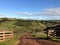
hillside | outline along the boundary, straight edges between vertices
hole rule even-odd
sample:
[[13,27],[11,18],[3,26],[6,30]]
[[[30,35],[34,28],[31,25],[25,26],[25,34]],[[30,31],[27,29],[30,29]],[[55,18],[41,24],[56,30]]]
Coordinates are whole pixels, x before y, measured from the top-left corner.
[[12,18],[0,18],[0,31],[3,30],[11,30],[15,33],[13,34],[17,34],[29,31],[43,31],[46,27],[47,26],[51,26],[57,24],[59,24],[60,22],[59,20],[53,20],[55,21],[51,20],[47,21],[41,20],[25,20]]
[[42,24],[41,21],[31,20],[27,20],[17,19],[5,18],[1,18],[0,23],[0,31],[3,30],[14,30],[12,31],[16,34],[19,33],[17,34],[29,31],[34,31],[35,30],[39,31],[44,29],[46,27],[45,24]]
[[[16,42],[18,42],[19,38],[20,37],[26,33],[27,32],[32,32],[32,34],[30,35],[35,36],[38,38],[42,37],[40,38],[46,38],[46,34],[44,33],[42,33],[40,34],[41,31],[45,31],[43,30],[47,27],[45,26],[51,26],[56,24],[60,24],[60,20],[25,20],[21,19],[9,18],[0,18],[0,31],[12,30],[14,34],[13,39],[14,40],[9,40],[8,42],[8,40],[4,42],[0,43],[2,45],[9,45],[7,44],[11,45],[15,43]],[[37,33],[38,31],[39,33]]]

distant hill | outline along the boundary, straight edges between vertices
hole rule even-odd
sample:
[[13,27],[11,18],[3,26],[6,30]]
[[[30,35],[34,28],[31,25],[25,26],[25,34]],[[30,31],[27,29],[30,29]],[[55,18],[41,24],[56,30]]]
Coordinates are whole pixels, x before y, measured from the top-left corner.
[[47,26],[51,26],[57,24],[59,24],[60,22],[60,20],[48,20],[50,21],[42,20],[25,20],[21,19],[9,18],[0,18],[0,30],[11,30],[16,34],[22,33],[25,32],[30,31],[34,32],[34,31],[38,32],[39,31],[43,31],[46,27]]

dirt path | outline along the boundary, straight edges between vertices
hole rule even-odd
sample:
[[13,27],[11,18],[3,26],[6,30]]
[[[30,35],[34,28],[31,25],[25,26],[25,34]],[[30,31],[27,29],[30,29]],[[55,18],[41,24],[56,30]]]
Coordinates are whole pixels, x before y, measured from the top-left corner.
[[50,40],[44,40],[38,39],[40,40],[33,38],[35,37],[31,37],[30,33],[27,33],[21,37],[19,42],[18,45],[60,45],[60,43],[54,42]]
[[60,45],[60,43],[49,40],[38,40],[38,42],[42,45]]

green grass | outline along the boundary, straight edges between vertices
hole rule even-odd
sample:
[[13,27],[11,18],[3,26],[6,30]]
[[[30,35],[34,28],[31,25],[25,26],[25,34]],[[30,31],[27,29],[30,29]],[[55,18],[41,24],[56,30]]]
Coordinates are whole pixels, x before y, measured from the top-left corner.
[[0,45],[12,45],[18,41],[19,40],[15,37],[12,39],[1,42],[0,41]]
[[53,37],[50,39],[57,42],[60,42],[60,39]]
[[33,37],[40,38],[46,38],[47,36],[43,33],[39,33],[41,34],[37,33],[33,33],[31,34]]

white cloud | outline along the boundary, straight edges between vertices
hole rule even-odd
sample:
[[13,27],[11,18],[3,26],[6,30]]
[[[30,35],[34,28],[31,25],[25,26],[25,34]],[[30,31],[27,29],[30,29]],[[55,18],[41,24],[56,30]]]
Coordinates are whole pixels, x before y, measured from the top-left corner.
[[[56,7],[58,8],[49,8],[45,9],[41,12],[34,13],[24,12],[15,12],[13,13],[19,15],[32,16],[32,19],[34,15],[38,20],[39,18],[40,17],[41,19],[41,16],[43,20],[44,18],[42,17],[45,17],[45,19],[60,19],[60,7]],[[39,17],[37,17],[38,15]]]
[[14,14],[23,15],[31,16],[34,15],[50,15],[55,16],[59,15],[60,17],[60,7],[58,8],[51,8],[45,9],[41,12],[35,13],[23,12],[14,12]]
[[[43,12],[39,13],[46,16],[49,16],[46,18],[50,19],[58,19],[56,20],[60,19],[60,7],[56,8],[54,8],[44,9]],[[49,18],[49,17],[50,17],[51,18]]]
[[43,10],[42,14],[46,15],[50,15],[54,16],[52,15],[56,16],[59,15],[60,17],[60,7],[58,8],[54,8],[44,9],[44,12]]
[[4,15],[0,15],[0,18],[4,17]]
[[14,14],[23,15],[27,15],[28,16],[33,15],[33,13],[23,12],[14,12]]
[[4,16],[2,15],[0,15],[0,16]]

